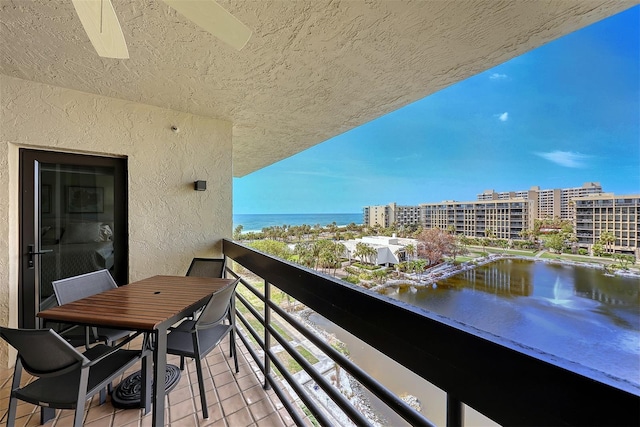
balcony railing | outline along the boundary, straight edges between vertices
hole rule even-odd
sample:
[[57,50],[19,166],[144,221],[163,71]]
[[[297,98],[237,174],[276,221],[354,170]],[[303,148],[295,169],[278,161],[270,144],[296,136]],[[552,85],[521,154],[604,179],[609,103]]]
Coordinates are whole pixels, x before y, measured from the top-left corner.
[[[252,341],[239,334],[265,376],[265,386],[273,388],[297,424],[304,424],[295,405],[274,375],[272,367],[276,368],[285,382],[320,425],[333,425],[332,417],[317,404],[307,390],[300,386],[271,350],[272,338],[277,341],[332,400],[334,411],[341,411],[357,425],[368,425],[367,419],[344,397],[283,337],[273,319],[275,315],[323,350],[332,360],[412,425],[433,425],[424,416],[416,411],[278,306],[271,298],[271,290],[275,287],[388,356],[447,393],[447,426],[464,425],[463,413],[464,403],[502,425],[575,425],[640,425],[640,393],[635,385],[576,364],[535,350],[430,313],[419,308],[360,288],[333,278],[262,253],[230,240],[223,240],[224,255],[263,280],[263,292],[244,280],[240,282],[264,303],[258,309],[239,293],[237,297],[237,323],[251,335]],[[256,329],[248,319],[248,312],[262,325]]]

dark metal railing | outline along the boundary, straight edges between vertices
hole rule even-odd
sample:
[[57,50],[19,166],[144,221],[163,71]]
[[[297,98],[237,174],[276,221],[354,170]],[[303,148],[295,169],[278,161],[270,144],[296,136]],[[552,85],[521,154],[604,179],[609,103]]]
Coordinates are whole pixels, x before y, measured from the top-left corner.
[[265,284],[264,294],[245,281],[240,281],[265,304],[262,314],[240,295],[237,299],[264,327],[262,337],[240,312],[237,317],[262,350],[262,354],[254,349],[254,345],[240,334],[250,353],[265,375],[265,386],[272,386],[296,422],[301,425],[303,420],[269,371],[272,364],[320,424],[330,426],[332,422],[297,383],[273,353],[269,341],[273,337],[293,357],[346,415],[359,425],[367,423],[344,399],[275,329],[271,319],[272,311],[325,352],[329,357],[412,425],[430,425],[429,421],[293,318],[270,299],[271,284],[327,319],[351,333],[447,393],[447,425],[464,425],[463,412],[465,404],[502,425],[640,425],[640,391],[636,385],[532,349],[425,311],[411,305],[376,294],[292,263],[284,261],[229,240],[223,240],[223,250],[226,257],[262,278]]

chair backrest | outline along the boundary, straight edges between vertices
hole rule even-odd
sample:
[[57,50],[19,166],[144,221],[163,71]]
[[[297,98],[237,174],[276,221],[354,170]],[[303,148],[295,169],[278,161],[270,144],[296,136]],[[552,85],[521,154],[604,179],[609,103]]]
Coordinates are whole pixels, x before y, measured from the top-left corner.
[[15,329],[0,327],[0,336],[18,351],[18,355],[25,370],[35,376],[44,377],[62,374],[71,370],[78,369],[89,361],[86,357],[75,349],[53,330],[49,329]]
[[105,269],[51,282],[59,305],[71,302],[112,289],[117,288],[117,285],[107,269]]
[[220,323],[225,317],[228,312],[235,290],[240,279],[239,278],[224,288],[212,294],[208,302],[203,309],[195,325],[195,329],[209,325]]
[[210,258],[194,258],[185,276],[206,277],[219,278],[223,278],[225,267],[225,258],[218,259]]

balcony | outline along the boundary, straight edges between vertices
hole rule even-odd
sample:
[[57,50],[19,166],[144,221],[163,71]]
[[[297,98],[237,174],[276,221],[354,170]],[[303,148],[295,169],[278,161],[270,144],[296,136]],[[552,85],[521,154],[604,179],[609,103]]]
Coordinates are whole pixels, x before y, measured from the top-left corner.
[[[261,381],[254,371],[255,364],[250,364],[246,349],[239,345],[239,373],[234,375],[233,362],[224,351],[228,349],[228,337],[206,357],[205,383],[209,413],[209,420],[202,419],[200,397],[194,362],[188,360],[179,382],[169,394],[165,403],[167,414],[165,418],[168,425],[224,427],[229,426],[239,427],[248,426],[282,427],[295,425],[274,392],[264,390]],[[87,403],[84,422],[85,427],[118,426],[151,426],[151,415],[144,416],[140,409],[120,409],[113,406],[109,396],[105,405],[99,405],[97,394]],[[5,426],[13,369],[1,369],[0,374],[0,423]],[[40,413],[38,407],[24,402],[18,402],[16,426],[38,427]],[[58,410],[53,420],[44,426],[59,427],[72,426],[74,410]],[[179,356],[169,356],[168,362],[179,366]],[[130,371],[123,374],[123,378],[141,367],[134,365]],[[30,381],[29,375],[25,371],[23,381]],[[134,341],[132,346],[141,344]]]
[[[425,311],[258,252],[226,239],[223,246],[227,257],[264,281],[264,293],[242,281],[250,291],[265,302],[261,309],[252,308],[245,297],[237,297],[238,322],[260,347],[257,351],[247,339],[243,339],[256,364],[260,366],[267,380],[297,423],[306,422],[296,418],[297,405],[289,406],[288,395],[278,388],[283,381],[320,425],[332,425],[331,414],[322,409],[306,389],[284,373],[280,362],[271,349],[273,340],[286,349],[333,402],[333,411],[342,412],[359,426],[367,423],[360,412],[317,372],[282,337],[273,321],[275,316],[309,340],[364,387],[368,389],[411,425],[432,425],[431,421],[412,409],[399,398],[316,336],[272,301],[270,293],[280,291],[366,342],[446,393],[446,407],[441,408],[446,415],[446,425],[464,425],[464,404],[503,425],[637,425],[640,420],[637,408],[640,403],[640,396],[635,388],[624,382],[612,379],[598,372],[519,346],[515,343],[469,328],[454,321],[431,315]],[[245,310],[250,310],[252,318],[260,321],[265,332],[253,331]],[[274,378],[273,367],[285,376],[282,381]]]
[[[337,365],[411,425],[432,426],[433,422],[415,410],[277,304],[274,296],[290,298],[307,307],[366,342],[446,393],[440,410],[448,426],[464,426],[464,409],[467,405],[501,425],[640,425],[640,393],[628,383],[483,332],[313,271],[259,252],[231,240],[223,240],[223,252],[233,266],[226,274],[243,277],[236,298],[237,323],[240,329],[240,374],[233,373],[224,343],[207,358],[207,384],[211,419],[203,420],[199,411],[199,394],[193,363],[188,363],[179,385],[168,395],[167,418],[172,425],[207,426],[258,426],[337,425],[336,421],[349,419],[356,425],[369,425],[368,420],[313,363],[309,363],[294,344],[285,337],[291,330],[296,342],[307,341],[333,366]],[[93,402],[88,406],[85,426],[150,426],[150,416],[143,417],[139,410],[115,410],[110,403],[99,407]],[[20,425],[33,426],[38,422],[36,407],[24,404],[19,409]],[[0,418],[8,405],[9,370],[0,373]],[[295,375],[289,374],[280,354],[284,351],[303,369]],[[69,426],[71,411],[59,411],[51,426]],[[299,380],[302,376],[317,387],[304,387]],[[320,390],[325,397],[321,402],[315,389]],[[431,407],[438,402],[425,402]]]

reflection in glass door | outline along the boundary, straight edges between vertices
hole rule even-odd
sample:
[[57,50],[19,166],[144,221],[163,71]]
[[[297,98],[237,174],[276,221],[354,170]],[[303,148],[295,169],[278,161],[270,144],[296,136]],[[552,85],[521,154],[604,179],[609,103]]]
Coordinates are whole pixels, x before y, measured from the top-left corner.
[[35,327],[39,325],[35,315],[38,311],[57,305],[51,282],[53,281],[107,268],[119,284],[127,283],[126,247],[126,188],[124,184],[126,176],[125,161],[121,159],[106,158],[24,150],[21,154],[22,193],[21,237],[24,259],[21,265],[21,287],[20,318],[24,327]]

